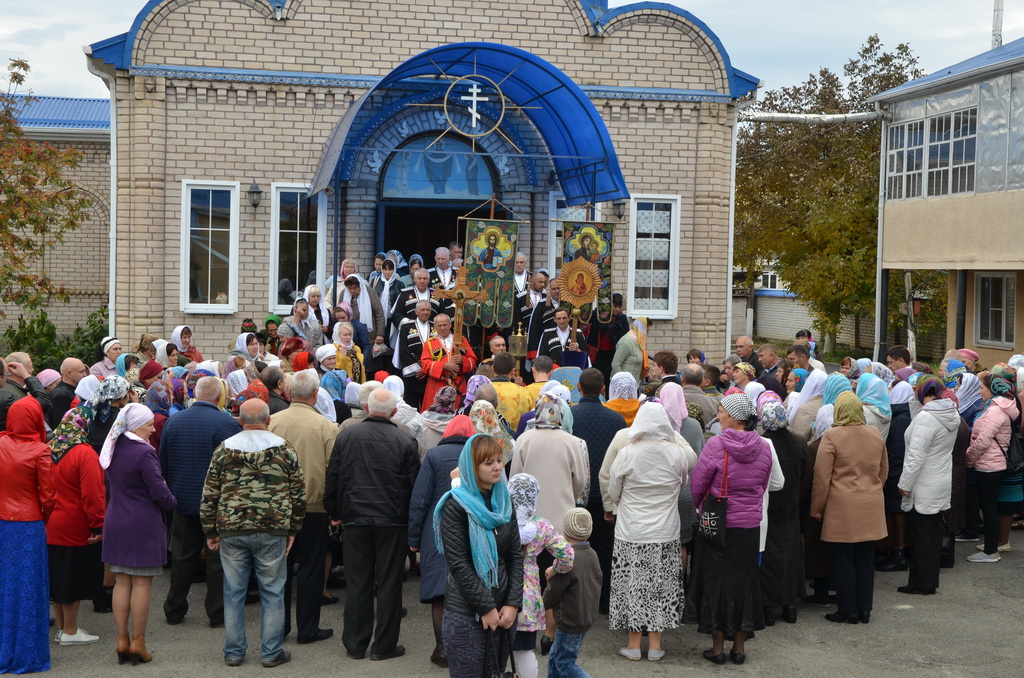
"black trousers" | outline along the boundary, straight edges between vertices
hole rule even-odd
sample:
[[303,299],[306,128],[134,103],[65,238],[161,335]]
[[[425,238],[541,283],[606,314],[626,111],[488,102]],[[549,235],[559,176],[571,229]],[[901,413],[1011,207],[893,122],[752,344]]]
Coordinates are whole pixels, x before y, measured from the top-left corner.
[[[421,380],[413,377],[401,376],[405,387],[403,398],[407,404],[419,410],[425,393],[426,380]],[[433,403],[427,403],[428,406]]]
[[293,582],[296,589],[295,596],[297,639],[302,641],[311,640],[317,635],[320,625],[321,599],[323,591],[328,535],[329,519],[326,513],[307,513],[288,557],[287,574],[284,594],[285,602],[285,636],[291,631],[291,605]]
[[[181,622],[189,609],[188,596],[192,583],[192,579],[201,559],[202,550],[206,548],[206,537],[199,517],[173,512],[170,542],[171,557],[170,584],[168,594],[164,604],[164,613],[167,620],[173,624]],[[207,550],[204,561],[206,574],[206,588],[205,609],[211,624],[222,624],[224,619],[223,602],[223,575],[219,552]]]
[[[369,646],[371,656],[392,653],[398,643],[401,619],[403,572],[408,546],[408,528],[403,527],[346,526],[343,539],[343,547],[347,585],[345,598],[343,643],[349,652],[358,656],[364,654]],[[376,615],[373,607],[376,596]]]
[[593,529],[589,540],[591,547],[597,555],[602,572],[602,583],[599,604],[599,611],[606,614],[609,610],[612,555],[614,543],[614,525],[605,521],[603,503],[599,499],[589,503],[587,508],[592,517]]
[[964,507],[964,526],[962,532],[966,535],[972,537],[977,537],[980,533],[980,505],[977,490],[975,478],[977,472],[972,469],[968,469],[970,474],[966,488]]
[[989,554],[997,553],[998,540],[1000,524],[1000,516],[998,508],[998,498],[1000,484],[1005,471],[975,471],[977,493],[984,523],[983,529],[984,537],[984,553]]
[[838,612],[842,614],[854,614],[872,611],[873,589],[875,572],[874,563],[874,553],[876,541],[855,543],[832,543],[838,606]]
[[912,511],[906,514],[906,524],[908,541],[910,548],[908,563],[909,567],[908,586],[915,589],[930,590],[938,588],[939,584],[940,563],[942,538],[946,531],[942,513],[927,515]]

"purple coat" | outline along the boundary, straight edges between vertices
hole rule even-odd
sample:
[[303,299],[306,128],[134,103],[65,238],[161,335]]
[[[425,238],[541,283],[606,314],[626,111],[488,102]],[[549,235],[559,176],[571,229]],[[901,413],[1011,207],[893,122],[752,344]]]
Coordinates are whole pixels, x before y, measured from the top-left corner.
[[148,444],[121,436],[116,443],[106,475],[110,488],[110,498],[104,522],[102,557],[104,562],[125,567],[152,567],[165,565],[167,550],[167,535],[163,512],[175,508],[176,501],[162,477],[156,451]]
[[729,452],[728,469],[728,483],[727,528],[759,528],[763,514],[762,504],[771,474],[772,459],[770,446],[754,431],[741,431],[726,429],[719,435],[708,440],[703,449],[691,477],[691,493],[695,505],[700,509],[705,493],[709,488],[712,495],[721,496],[725,450]]

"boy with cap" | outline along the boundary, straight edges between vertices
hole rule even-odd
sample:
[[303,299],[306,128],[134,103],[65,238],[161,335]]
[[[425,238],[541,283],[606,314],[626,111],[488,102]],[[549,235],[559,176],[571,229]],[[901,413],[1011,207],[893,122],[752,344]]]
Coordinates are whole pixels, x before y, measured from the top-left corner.
[[544,594],[545,609],[554,609],[557,622],[557,630],[548,660],[548,678],[590,678],[576,663],[585,634],[597,618],[602,579],[602,571],[596,554],[590,547],[588,542],[593,526],[590,512],[583,508],[575,507],[564,514],[562,534],[573,548],[576,554],[572,570],[563,574],[556,574],[551,566],[545,572],[549,583]]

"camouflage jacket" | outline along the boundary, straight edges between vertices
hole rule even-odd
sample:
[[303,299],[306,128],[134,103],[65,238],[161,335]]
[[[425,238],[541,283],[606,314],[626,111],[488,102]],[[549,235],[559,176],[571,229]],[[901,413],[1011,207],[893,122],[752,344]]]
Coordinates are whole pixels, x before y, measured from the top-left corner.
[[296,535],[301,528],[306,510],[305,484],[298,458],[292,447],[281,437],[264,430],[246,430],[227,439],[214,451],[206,478],[200,510],[200,517],[204,531],[208,537],[258,533],[281,535]]

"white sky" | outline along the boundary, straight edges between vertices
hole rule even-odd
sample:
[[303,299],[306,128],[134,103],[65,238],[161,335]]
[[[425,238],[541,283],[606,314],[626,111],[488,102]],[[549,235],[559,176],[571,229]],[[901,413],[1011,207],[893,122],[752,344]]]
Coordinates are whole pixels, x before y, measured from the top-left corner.
[[[686,8],[716,32],[729,52],[734,66],[762,79],[767,90],[797,84],[824,65],[838,72],[871,33],[878,33],[887,49],[907,41],[927,73],[990,49],[993,3],[987,0],[773,0],[678,0],[675,4]],[[105,85],[87,71],[81,47],[127,31],[146,0],[48,0],[37,5],[19,0],[0,0],[0,66],[5,70],[10,57],[28,58],[32,69],[27,82],[36,95],[107,97]],[[1024,36],[1024,0],[1005,0],[1003,34],[1005,43]],[[611,6],[627,4],[626,0],[611,0]]]

